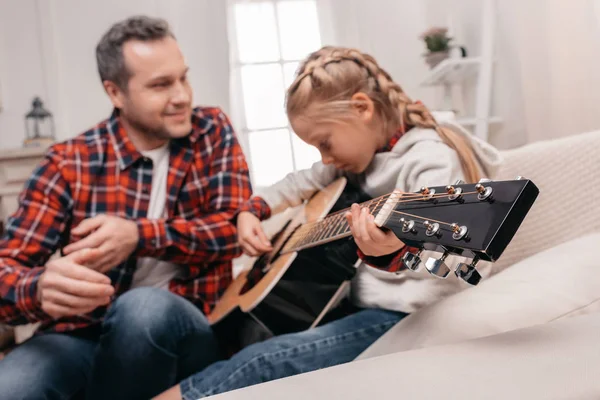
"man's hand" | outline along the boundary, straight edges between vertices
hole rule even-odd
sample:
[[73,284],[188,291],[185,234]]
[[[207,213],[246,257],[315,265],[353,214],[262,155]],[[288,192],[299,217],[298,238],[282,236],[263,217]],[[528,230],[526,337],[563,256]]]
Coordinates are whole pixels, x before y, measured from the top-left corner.
[[55,318],[85,314],[100,306],[108,304],[114,292],[110,279],[105,275],[90,269],[84,265],[97,257],[99,253],[98,250],[85,249],[73,253],[67,256],[50,261],[46,265],[46,269],[38,280],[37,294],[41,307],[46,313]]
[[65,254],[69,254],[87,248],[99,250],[99,257],[87,266],[104,274],[127,259],[135,249],[139,241],[139,234],[137,226],[135,222],[120,218],[115,216],[104,215],[100,215],[95,217],[84,220],[75,228],[71,232],[73,235],[85,237],[84,238],[67,246],[64,250]]
[[353,204],[351,208],[351,212],[347,212],[346,215],[352,234],[357,245],[365,255],[377,257],[387,255],[395,252],[404,247],[404,243],[396,237],[394,233],[390,231],[384,232],[375,225],[374,218],[367,208],[361,208],[358,204]]
[[258,256],[272,250],[272,245],[263,231],[260,220],[256,216],[249,212],[242,212],[238,215],[237,219],[238,241],[244,253],[250,256]]

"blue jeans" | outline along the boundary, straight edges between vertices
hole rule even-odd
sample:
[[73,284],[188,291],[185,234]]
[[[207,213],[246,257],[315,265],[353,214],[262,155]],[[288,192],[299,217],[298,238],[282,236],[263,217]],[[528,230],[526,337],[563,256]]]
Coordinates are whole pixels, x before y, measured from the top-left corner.
[[70,399],[85,393],[87,399],[148,399],[171,387],[182,379],[222,358],[217,341],[203,314],[188,301],[165,290],[150,288],[139,288],[127,292],[118,298],[108,311],[101,330],[95,335],[56,333],[45,334],[32,338],[8,354],[0,363],[0,399]]
[[317,328],[302,332],[278,336],[247,347],[228,360],[216,362],[200,372],[182,381],[180,387],[184,400],[196,399],[268,381],[332,366],[351,361],[407,314],[369,308]]

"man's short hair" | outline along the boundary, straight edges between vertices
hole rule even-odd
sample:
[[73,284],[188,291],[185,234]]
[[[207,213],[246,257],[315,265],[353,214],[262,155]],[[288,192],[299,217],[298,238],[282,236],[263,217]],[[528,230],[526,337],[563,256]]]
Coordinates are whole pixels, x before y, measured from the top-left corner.
[[102,82],[108,80],[114,82],[121,90],[126,90],[130,74],[126,67],[123,52],[123,44],[130,40],[149,41],[159,40],[169,37],[175,38],[169,27],[168,23],[163,19],[144,16],[134,16],[113,25],[102,37],[96,48],[96,57],[99,74]]

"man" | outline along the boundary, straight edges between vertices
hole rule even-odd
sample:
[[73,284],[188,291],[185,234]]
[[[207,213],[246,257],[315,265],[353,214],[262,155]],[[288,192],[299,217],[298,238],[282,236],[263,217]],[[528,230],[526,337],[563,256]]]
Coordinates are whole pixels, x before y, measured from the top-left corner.
[[[100,40],[96,50],[99,75],[115,110],[109,119],[73,139],[53,146],[25,186],[18,211],[11,217],[0,245],[0,322],[14,325],[41,321],[39,334],[11,352],[0,364],[0,393],[9,398],[69,398],[84,391],[89,399],[149,398],[220,358],[218,346],[204,315],[209,312],[231,280],[231,259],[239,255],[235,227],[230,221],[236,209],[249,198],[251,192],[247,164],[227,117],[217,108],[192,108],[192,91],[187,78],[188,66],[165,20],[136,16],[114,25]],[[59,248],[61,257],[48,260]]]

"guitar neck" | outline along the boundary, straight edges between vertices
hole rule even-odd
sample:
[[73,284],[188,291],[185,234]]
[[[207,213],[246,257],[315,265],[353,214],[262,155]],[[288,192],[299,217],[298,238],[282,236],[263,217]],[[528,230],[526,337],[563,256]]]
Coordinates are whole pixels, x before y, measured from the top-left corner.
[[[350,227],[345,216],[346,212],[351,208],[346,208],[330,215],[318,221],[306,223],[302,225],[293,233],[281,252],[283,254],[314,247],[350,236],[351,232]],[[359,204],[363,207],[367,207],[373,215],[378,213],[386,202],[390,194]]]

